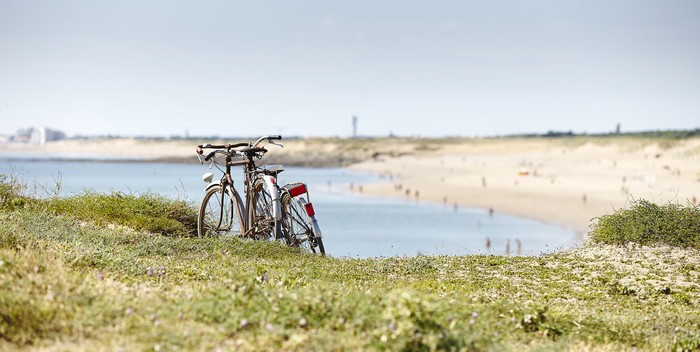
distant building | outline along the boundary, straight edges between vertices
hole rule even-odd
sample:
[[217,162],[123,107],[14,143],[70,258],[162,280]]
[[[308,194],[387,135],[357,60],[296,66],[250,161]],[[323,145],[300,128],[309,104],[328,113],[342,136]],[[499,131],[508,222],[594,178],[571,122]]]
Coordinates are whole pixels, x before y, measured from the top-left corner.
[[45,127],[41,127],[35,128],[31,127],[31,128],[22,129],[18,130],[15,136],[14,141],[18,143],[37,144],[41,145],[52,141],[57,141],[62,140],[66,138],[65,133],[57,130],[50,129]]
[[357,138],[357,129],[358,119],[355,115],[354,117],[353,115],[352,120],[353,131],[352,136],[353,138]]

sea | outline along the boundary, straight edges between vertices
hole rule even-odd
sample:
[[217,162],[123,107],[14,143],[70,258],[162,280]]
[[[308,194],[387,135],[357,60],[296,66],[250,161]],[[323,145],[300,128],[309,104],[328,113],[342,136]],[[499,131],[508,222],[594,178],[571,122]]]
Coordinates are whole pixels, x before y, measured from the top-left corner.
[[[279,176],[279,183],[304,182],[308,185],[310,197],[316,211],[316,216],[323,233],[323,241],[327,254],[334,257],[366,258],[427,255],[431,256],[452,255],[519,255],[534,256],[567,249],[580,244],[579,236],[574,229],[497,212],[490,215],[488,209],[450,206],[412,199],[380,197],[354,192],[361,185],[378,182],[388,182],[378,175],[341,168],[310,168],[288,167]],[[202,180],[202,174],[212,172],[218,177],[223,174],[214,165],[194,163],[168,163],[120,160],[79,161],[67,154],[59,160],[37,156],[28,158],[0,154],[0,174],[13,175],[26,185],[28,194],[40,197],[68,196],[89,190],[108,193],[117,192],[136,194],[151,192],[199,205],[206,185]],[[242,195],[242,169],[236,168],[234,181]]]

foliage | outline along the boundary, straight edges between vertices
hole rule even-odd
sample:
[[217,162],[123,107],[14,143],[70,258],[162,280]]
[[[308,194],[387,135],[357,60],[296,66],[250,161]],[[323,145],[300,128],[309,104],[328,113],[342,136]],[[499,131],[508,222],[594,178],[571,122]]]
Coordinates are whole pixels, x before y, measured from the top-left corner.
[[18,182],[15,178],[4,174],[0,174],[0,209],[9,210],[23,207],[32,200],[22,195],[22,192],[24,188],[22,184]]
[[181,200],[173,200],[166,197],[150,193],[137,195],[114,192],[110,194],[103,194],[87,190],[80,194],[61,198],[56,196],[46,199],[39,199],[28,197],[23,195],[24,186],[13,178],[0,174],[0,209],[5,210],[28,208],[46,210],[57,215],[67,216],[77,220],[93,222],[98,225],[124,226],[137,230],[166,235],[190,236],[196,234],[196,226],[197,216],[196,211],[192,206]]
[[[146,220],[164,214],[194,213],[183,208],[169,213],[172,203],[157,196],[100,195],[87,192],[78,196],[0,208],[0,350],[331,350],[575,350],[692,350],[700,347],[700,252],[694,248],[591,245],[566,252],[534,257],[483,256],[356,259],[322,257],[302,253],[278,243],[250,241],[231,237],[207,238],[156,235],[152,229],[134,230],[139,223],[125,213],[136,212]],[[19,195],[12,190],[7,198],[14,199]]]
[[321,257],[304,254],[280,244],[227,238],[167,237],[121,227],[111,228],[54,215],[39,207],[0,211],[0,349],[85,350],[324,350],[341,348],[355,350],[498,350],[565,349],[630,350],[691,349],[700,343],[700,256],[696,250],[661,248],[586,247],[568,252],[536,257],[475,256],[356,259]]
[[110,194],[102,194],[90,191],[85,191],[81,194],[64,198],[54,198],[47,201],[46,206],[48,210],[56,214],[68,215],[83,220],[90,220],[98,224],[117,224],[138,230],[167,235],[191,235],[196,234],[196,222],[197,218],[196,211],[184,201],[171,199],[161,196],[149,193],[139,195],[125,194],[118,192],[114,192]]
[[685,206],[671,203],[660,205],[641,199],[642,200],[632,200],[630,208],[617,210],[615,213],[598,217],[592,225],[590,237],[594,242],[620,245],[631,242],[641,245],[667,245],[679,247],[700,249],[700,206],[689,205]]

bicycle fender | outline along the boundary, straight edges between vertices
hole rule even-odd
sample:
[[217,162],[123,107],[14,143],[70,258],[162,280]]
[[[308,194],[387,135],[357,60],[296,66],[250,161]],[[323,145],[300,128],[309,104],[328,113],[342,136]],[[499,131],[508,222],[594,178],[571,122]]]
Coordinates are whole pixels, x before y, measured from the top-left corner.
[[262,177],[265,183],[269,193],[271,197],[273,211],[273,215],[276,220],[281,220],[282,218],[280,195],[279,191],[275,183],[274,177],[269,175],[263,175]]
[[221,185],[220,184],[219,182],[212,182],[208,184],[205,188],[205,192],[209,190],[211,188],[217,186]]
[[[311,224],[313,228],[314,236],[317,238],[323,238],[322,234],[319,224],[318,226],[318,221],[316,220],[315,215],[309,216],[310,220],[311,218]],[[297,199],[303,208],[308,203],[303,197],[301,197]]]

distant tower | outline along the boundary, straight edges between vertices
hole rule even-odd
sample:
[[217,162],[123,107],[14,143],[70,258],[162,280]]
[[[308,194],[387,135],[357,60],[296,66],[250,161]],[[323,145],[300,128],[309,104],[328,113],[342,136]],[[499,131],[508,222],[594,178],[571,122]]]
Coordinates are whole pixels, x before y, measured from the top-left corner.
[[353,132],[352,136],[353,138],[357,138],[357,128],[358,118],[355,116],[352,117]]
[[616,134],[618,134],[618,136],[621,132],[621,125],[619,122],[616,126]]

